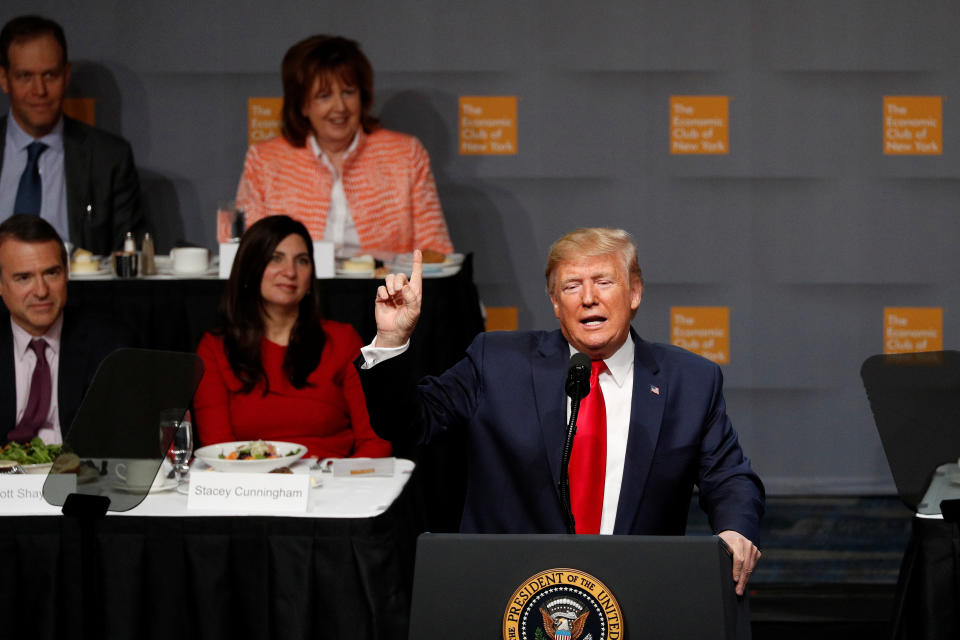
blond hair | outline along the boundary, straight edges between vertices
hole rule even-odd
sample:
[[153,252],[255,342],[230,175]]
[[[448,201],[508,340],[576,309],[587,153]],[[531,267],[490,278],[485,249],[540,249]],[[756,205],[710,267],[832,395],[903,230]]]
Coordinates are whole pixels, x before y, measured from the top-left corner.
[[629,275],[630,284],[638,283],[643,286],[642,272],[638,262],[637,248],[631,235],[626,230],[606,228],[582,228],[567,233],[552,244],[548,257],[545,273],[548,294],[552,296],[556,293],[555,288],[555,273],[560,263],[573,261],[587,257],[595,257],[613,254],[619,254]]

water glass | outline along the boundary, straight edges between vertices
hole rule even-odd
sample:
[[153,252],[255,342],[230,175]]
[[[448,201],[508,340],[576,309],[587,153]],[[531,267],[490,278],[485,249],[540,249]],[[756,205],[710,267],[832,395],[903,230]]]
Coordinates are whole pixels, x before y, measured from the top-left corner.
[[192,424],[186,420],[182,420],[173,435],[172,443],[168,452],[168,456],[172,463],[176,477],[179,491],[182,483],[186,480],[190,470],[189,464],[193,451],[193,439]]

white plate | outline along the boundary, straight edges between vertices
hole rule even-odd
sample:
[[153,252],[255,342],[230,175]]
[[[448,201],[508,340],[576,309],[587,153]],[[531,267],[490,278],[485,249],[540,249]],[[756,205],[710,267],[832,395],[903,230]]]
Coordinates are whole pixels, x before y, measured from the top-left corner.
[[445,265],[440,270],[429,272],[424,271],[423,276],[425,279],[434,278],[439,278],[448,277],[456,274],[461,270],[461,265]]
[[[274,469],[291,465],[302,457],[308,451],[305,446],[294,443],[278,441],[265,441],[274,446],[281,457],[276,458],[253,460],[229,460],[218,457],[222,454],[225,456],[232,452],[242,445],[249,444],[250,440],[229,442],[205,446],[195,451],[195,457],[201,460],[216,471],[238,473],[253,473],[268,472]],[[285,455],[289,452],[299,450],[295,455]]]
[[37,464],[32,464],[22,465],[22,469],[29,474],[47,474],[52,467],[52,463],[41,463]]
[[166,275],[172,278],[179,279],[197,279],[215,277],[219,277],[219,269],[209,269],[202,272],[178,272],[174,271],[167,274],[157,274],[160,275]]
[[336,269],[336,278],[361,279],[370,279],[374,277],[374,270],[362,271],[348,271],[340,269]]
[[96,271],[88,272],[75,272],[71,271],[69,274],[69,279],[88,279],[86,278],[95,279],[108,278],[112,276],[111,270],[107,268],[103,268]]
[[[464,260],[464,254],[456,253],[448,255],[445,261],[440,263],[423,263],[422,267],[424,275],[429,277],[429,274],[437,274],[433,277],[440,277],[458,272]],[[390,272],[402,272],[409,273],[412,269],[412,254],[398,254],[394,259],[392,263],[387,265]]]
[[111,482],[112,488],[124,492],[141,494],[149,492],[149,493],[164,492],[176,488],[178,483],[175,479],[165,479],[162,484],[158,486],[140,486],[130,485],[118,480]]

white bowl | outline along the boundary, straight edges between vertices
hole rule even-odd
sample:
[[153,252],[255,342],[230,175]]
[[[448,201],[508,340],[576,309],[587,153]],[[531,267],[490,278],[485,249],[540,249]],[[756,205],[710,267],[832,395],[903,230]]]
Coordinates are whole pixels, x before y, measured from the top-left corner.
[[[280,457],[264,459],[232,460],[218,457],[222,454],[225,457],[242,445],[247,444],[252,441],[233,441],[205,446],[195,451],[195,456],[216,471],[235,473],[255,473],[268,472],[274,469],[291,465],[305,455],[307,448],[300,444],[278,441],[265,441],[275,447]],[[298,451],[292,455],[287,455],[293,451]]]

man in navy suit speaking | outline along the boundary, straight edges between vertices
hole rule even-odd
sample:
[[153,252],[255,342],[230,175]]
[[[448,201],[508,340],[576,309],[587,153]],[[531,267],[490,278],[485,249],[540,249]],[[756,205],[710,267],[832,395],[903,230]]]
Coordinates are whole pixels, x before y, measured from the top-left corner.
[[[388,274],[376,297],[377,336],[357,360],[374,430],[387,439],[423,443],[447,429],[466,429],[469,446],[467,495],[460,530],[483,533],[565,533],[573,515],[576,533],[659,535],[683,535],[694,485],[712,527],[734,553],[733,578],[741,595],[760,555],[755,543],[764,506],[764,487],[743,454],[725,409],[720,368],[714,363],[677,347],[643,341],[629,326],[641,302],[643,283],[636,246],[627,231],[595,228],[574,231],[557,240],[551,248],[546,269],[547,290],[561,329],[556,331],[481,333],[469,348],[465,358],[438,377],[428,377],[415,386],[404,354],[417,322],[422,298],[422,264],[417,252],[409,280],[404,274]],[[581,402],[569,465],[569,512],[561,488],[561,470],[571,402],[565,396],[572,355],[579,354],[590,377],[589,393]]]

